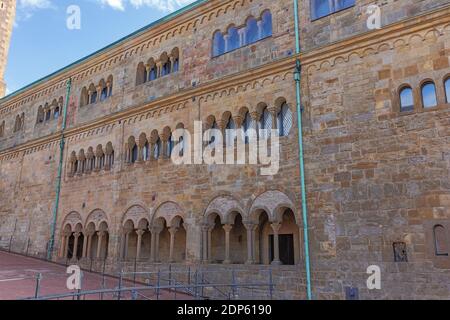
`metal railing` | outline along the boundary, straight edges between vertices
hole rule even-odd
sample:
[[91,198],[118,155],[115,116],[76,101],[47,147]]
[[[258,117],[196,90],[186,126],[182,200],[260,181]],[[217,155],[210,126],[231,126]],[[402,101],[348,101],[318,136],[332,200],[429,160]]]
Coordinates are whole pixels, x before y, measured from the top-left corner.
[[[36,275],[35,295],[32,297],[25,298],[25,300],[85,300],[87,299],[98,300],[175,300],[179,298],[186,299],[204,300],[215,299],[225,300],[252,299],[267,299],[272,300],[274,289],[271,272],[266,282],[236,282],[235,271],[232,271],[232,282],[215,282],[207,280],[207,276],[217,272],[196,270],[195,272],[186,272],[170,270],[170,273],[160,270],[157,272],[120,272],[117,277],[118,281],[117,287],[111,288],[105,288],[105,280],[103,277],[102,288],[93,290],[88,290],[57,294],[45,295],[40,295],[41,284],[44,277],[41,273]],[[144,281],[137,281],[137,279],[143,279]]]
[[[141,291],[170,290],[177,291],[177,289],[185,289],[194,287],[196,289],[212,286],[210,284],[184,285],[175,285],[169,285],[156,287],[152,286],[142,287],[129,287],[109,289],[105,289],[82,291],[60,294],[40,296],[37,293],[35,297],[26,298],[23,300],[60,300],[64,299],[79,300],[86,300],[86,296],[96,296],[105,297],[105,295],[109,295],[113,298],[117,297],[116,300],[138,300],[139,297],[144,298],[147,300],[156,300],[139,292]],[[255,284],[244,284],[243,286],[250,287],[267,287],[267,284]],[[216,287],[223,287],[225,288],[233,286],[229,284],[218,284],[218,283],[213,285]],[[193,297],[197,300],[204,299],[197,294]],[[129,293],[130,297],[128,299],[127,295],[123,295],[123,293]],[[198,293],[199,289],[194,291]],[[232,298],[228,300],[233,300]]]
[[[273,299],[275,288],[271,269],[258,271],[258,274],[249,274],[247,269],[237,266],[228,266],[228,269],[216,270],[211,270],[206,266],[199,265],[195,266],[171,265],[155,267],[141,266],[138,270],[136,261],[125,262],[120,261],[106,270],[107,260],[95,260],[95,268],[93,267],[94,259],[89,260],[84,263],[83,271],[95,273],[101,277],[96,290],[67,293],[56,295],[48,295],[49,291],[46,285],[47,281],[53,281],[57,278],[61,278],[61,282],[65,283],[68,276],[66,273],[41,273],[22,275],[20,280],[34,279],[35,285],[33,289],[34,296],[26,299],[62,299],[70,297],[75,299],[91,297],[98,294],[98,300],[111,299],[131,299],[134,295],[135,299],[176,299],[180,297],[199,299],[219,299],[223,300],[244,299]],[[61,266],[68,265],[71,261],[67,260],[56,264]],[[47,260],[36,258],[45,262]],[[42,294],[45,290],[47,295]],[[24,254],[14,253],[24,256]],[[147,291],[152,291],[150,295]]]

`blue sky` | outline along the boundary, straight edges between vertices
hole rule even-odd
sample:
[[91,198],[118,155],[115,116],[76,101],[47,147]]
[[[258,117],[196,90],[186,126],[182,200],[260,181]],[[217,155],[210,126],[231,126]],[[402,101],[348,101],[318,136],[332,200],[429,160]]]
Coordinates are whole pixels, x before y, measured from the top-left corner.
[[[17,6],[16,19],[12,37],[8,63],[5,78],[8,87],[6,93],[11,93],[95,51],[180,8],[195,1],[193,0],[17,0]],[[67,15],[66,10],[71,5],[78,5],[81,11],[81,30],[69,30],[66,26]]]

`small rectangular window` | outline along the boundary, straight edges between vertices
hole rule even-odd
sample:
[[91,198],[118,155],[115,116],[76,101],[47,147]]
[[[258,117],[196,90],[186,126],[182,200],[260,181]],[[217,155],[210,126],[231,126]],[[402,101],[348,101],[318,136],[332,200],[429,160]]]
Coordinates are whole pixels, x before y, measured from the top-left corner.
[[320,18],[350,7],[355,5],[355,0],[310,0],[311,8],[311,20],[315,20]]

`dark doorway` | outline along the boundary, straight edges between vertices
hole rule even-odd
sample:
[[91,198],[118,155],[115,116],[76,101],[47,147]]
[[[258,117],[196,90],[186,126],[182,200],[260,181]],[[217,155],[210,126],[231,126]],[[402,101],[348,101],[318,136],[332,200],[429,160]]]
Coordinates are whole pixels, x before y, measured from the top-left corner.
[[[295,265],[294,246],[294,239],[293,234],[283,234],[279,236],[279,252],[280,260],[283,265]],[[270,250],[269,253],[269,261],[272,262],[274,255],[274,236],[270,234],[269,239]]]

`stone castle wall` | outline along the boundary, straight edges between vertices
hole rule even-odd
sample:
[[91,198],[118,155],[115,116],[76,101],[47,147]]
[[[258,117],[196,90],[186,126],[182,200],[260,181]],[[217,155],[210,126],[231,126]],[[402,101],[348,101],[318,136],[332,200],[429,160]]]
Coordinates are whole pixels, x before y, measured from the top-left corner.
[[[65,96],[65,81],[69,74],[73,77],[63,162],[64,166],[54,259],[62,261],[64,226],[71,225],[73,231],[80,223],[86,236],[90,221],[98,226],[104,214],[108,227],[108,266],[113,271],[122,259],[127,218],[139,223],[144,217],[152,227],[163,216],[168,226],[175,216],[182,216],[186,233],[182,242],[175,236],[175,254],[185,265],[202,266],[225,276],[231,267],[206,259],[205,237],[209,214],[218,213],[222,224],[238,211],[246,228],[231,233],[232,256],[240,269],[248,270],[245,279],[270,268],[263,265],[245,265],[248,237],[247,227],[265,210],[270,222],[276,222],[283,207],[292,210],[295,221],[282,220],[281,234],[295,234],[295,266],[272,266],[279,298],[305,298],[305,287],[298,148],[296,116],[289,135],[281,138],[281,168],[276,176],[261,176],[256,166],[211,166],[205,165],[177,166],[164,159],[128,164],[126,155],[130,136],[138,140],[144,132],[149,142],[155,129],[162,138],[167,127],[173,130],[180,124],[192,132],[194,120],[220,122],[230,116],[238,121],[247,110],[254,115],[260,114],[262,103],[275,109],[285,100],[294,115],[296,110],[293,71],[295,67],[292,1],[212,1],[183,15],[163,30],[152,30],[54,78],[46,83],[0,102],[0,123],[5,120],[5,135],[0,140],[0,246],[44,257],[49,237],[59,153],[59,131],[62,118],[36,123],[38,107]],[[448,127],[450,106],[445,95],[444,82],[450,72],[450,8],[441,6],[445,1],[383,2],[383,29],[369,32],[365,29],[364,0],[351,8],[315,21],[309,19],[309,1],[301,1],[302,93],[305,157],[313,294],[317,299],[345,299],[346,287],[359,288],[359,298],[417,299],[428,298],[449,299],[449,256],[436,256],[432,230],[437,224],[444,225],[450,242]],[[225,31],[232,22],[240,26],[250,15],[257,16],[269,8],[273,17],[273,36],[223,55],[211,59],[213,33],[217,30]],[[71,176],[70,154],[109,143],[114,147],[114,164],[110,170]],[[180,54],[180,71],[136,87],[136,70],[138,63],[178,47]],[[111,75],[113,79],[112,96],[105,101],[80,107],[82,89]],[[424,109],[421,104],[420,87],[424,80],[434,80],[439,104],[436,108]],[[399,91],[406,83],[415,90],[415,103],[413,112],[401,113],[399,106]],[[382,272],[382,290],[369,291],[366,287],[368,265],[380,265]],[[165,267],[169,256],[170,227],[160,233],[159,255]],[[220,253],[218,260],[224,260],[224,234],[212,230],[213,251]],[[24,111],[26,120],[23,130],[14,133],[15,117]],[[141,254],[149,259],[153,240],[144,240]],[[394,261],[394,243],[397,249],[405,246],[407,252],[395,251],[408,261]],[[138,263],[140,267],[154,270],[162,265],[147,261]],[[255,256],[267,249],[262,241],[254,244]],[[257,230],[264,238],[274,232]],[[136,248],[134,237],[127,245]],[[88,266],[89,259],[80,261]]]

